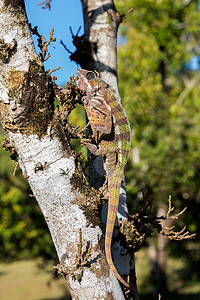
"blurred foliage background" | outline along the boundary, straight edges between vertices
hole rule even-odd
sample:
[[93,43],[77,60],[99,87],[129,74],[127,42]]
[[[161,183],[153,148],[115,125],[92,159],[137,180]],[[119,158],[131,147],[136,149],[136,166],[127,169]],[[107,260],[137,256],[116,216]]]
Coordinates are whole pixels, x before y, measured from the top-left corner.
[[[175,223],[178,231],[186,224],[191,233],[197,232],[197,238],[189,241],[170,242],[156,236],[146,243],[145,258],[149,264],[148,271],[143,272],[146,277],[139,276],[143,282],[138,281],[143,293],[149,295],[154,289],[154,294],[165,292],[170,288],[170,280],[169,275],[183,287],[186,282],[198,282],[200,278],[199,266],[200,260],[199,224],[200,208],[200,91],[199,83],[200,79],[199,59],[200,51],[200,2],[193,0],[119,0],[115,1],[118,10],[122,14],[133,8],[120,27],[118,54],[119,85],[123,104],[128,116],[132,130],[132,149],[126,170],[127,186],[129,208],[131,213],[135,212],[146,202],[153,200],[153,210],[155,215],[167,210],[168,198],[171,194],[173,206],[179,211],[186,206],[188,211]],[[31,192],[20,171],[13,177],[14,166],[7,153],[0,148],[0,259],[5,262],[22,259],[41,257],[48,261],[56,260],[56,254],[44,220],[39,208],[34,198],[28,196]],[[75,124],[84,125],[84,112],[80,107],[72,112],[71,121]],[[194,298],[190,295],[188,299],[200,299],[200,285]],[[178,260],[181,265],[177,274],[175,265]],[[0,140],[4,139],[4,132],[0,128]],[[167,270],[170,261],[171,273]],[[141,273],[140,266],[137,265],[138,273]],[[138,263],[145,261],[143,256],[141,262],[138,257]]]
[[200,113],[200,90],[199,86],[200,78],[199,66],[200,42],[200,12],[199,1],[169,0],[116,0],[117,8],[121,13],[126,13],[130,8],[134,8],[122,24],[120,30],[121,37],[118,52],[119,81],[121,97],[132,128],[132,148],[126,174],[129,205],[131,212],[135,210],[146,201],[153,201],[153,210],[157,213],[167,210],[167,199],[171,194],[173,205],[179,210],[187,206],[187,212],[175,223],[178,230],[186,224],[191,233],[196,232],[198,237],[194,240],[168,243],[166,239],[157,237],[153,241],[153,249],[149,240],[148,246],[151,265],[151,274],[156,293],[167,289],[166,270],[167,251],[174,258],[182,257],[188,265],[188,277],[199,278],[200,274],[198,265],[200,260],[199,226],[200,208]]
[[[6,152],[0,146],[0,221],[0,261],[9,262],[14,260],[36,258],[34,257],[43,256],[48,259],[55,258],[56,256],[53,250],[53,244],[47,228],[46,222],[45,222],[39,207],[36,202],[35,198],[28,195],[32,195],[32,193],[27,182],[22,175],[19,167],[15,176],[12,175],[15,167],[12,160],[10,158],[10,154]],[[0,126],[0,143],[5,139],[5,133]]]

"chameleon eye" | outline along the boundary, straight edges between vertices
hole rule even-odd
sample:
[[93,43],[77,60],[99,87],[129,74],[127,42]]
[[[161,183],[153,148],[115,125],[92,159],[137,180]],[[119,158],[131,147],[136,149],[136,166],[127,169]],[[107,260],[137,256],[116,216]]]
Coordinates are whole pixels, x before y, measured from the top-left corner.
[[90,80],[94,78],[95,76],[96,75],[92,72],[87,72],[86,77],[87,80]]

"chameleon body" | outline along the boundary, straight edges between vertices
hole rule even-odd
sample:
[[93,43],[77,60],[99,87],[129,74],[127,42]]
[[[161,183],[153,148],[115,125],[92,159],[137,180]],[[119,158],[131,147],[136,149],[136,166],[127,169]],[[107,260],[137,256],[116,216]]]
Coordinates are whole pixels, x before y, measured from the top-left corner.
[[112,92],[108,89],[108,85],[93,72],[81,69],[77,69],[77,78],[78,76],[77,85],[84,94],[82,99],[93,133],[96,138],[96,144],[87,142],[86,146],[93,155],[101,155],[105,160],[104,166],[106,171],[108,182],[109,199],[105,239],[105,251],[107,260],[110,268],[118,279],[127,287],[129,286],[124,279],[120,276],[113,263],[111,252],[111,244],[115,221],[118,209],[120,190],[121,183],[124,175],[124,169],[128,158],[130,147],[130,126],[126,115],[121,104],[116,99]]

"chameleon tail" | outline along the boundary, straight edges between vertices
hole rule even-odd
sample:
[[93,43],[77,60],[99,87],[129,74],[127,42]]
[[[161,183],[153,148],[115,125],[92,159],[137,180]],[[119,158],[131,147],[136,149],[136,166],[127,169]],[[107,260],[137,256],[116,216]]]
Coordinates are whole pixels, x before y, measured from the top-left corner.
[[119,274],[115,267],[112,259],[111,250],[112,237],[114,228],[115,221],[117,213],[119,200],[120,191],[120,187],[122,178],[121,174],[122,170],[118,170],[114,171],[108,183],[109,194],[109,198],[108,211],[106,228],[105,241],[105,250],[107,261],[109,265],[110,268],[121,283],[125,285],[126,287],[130,287],[129,286],[126,282]]

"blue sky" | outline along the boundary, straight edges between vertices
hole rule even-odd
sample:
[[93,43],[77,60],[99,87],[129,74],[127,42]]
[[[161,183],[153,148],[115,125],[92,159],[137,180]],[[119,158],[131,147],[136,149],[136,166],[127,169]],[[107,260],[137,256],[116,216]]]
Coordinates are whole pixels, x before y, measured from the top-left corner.
[[[54,36],[57,40],[50,45],[48,49],[49,49],[51,56],[45,63],[45,68],[51,70],[61,65],[61,69],[51,74],[57,76],[57,80],[56,83],[61,86],[66,83],[71,75],[76,73],[77,66],[75,62],[71,62],[69,58],[69,54],[60,43],[61,38],[65,44],[70,51],[74,52],[75,48],[72,43],[72,39],[69,28],[71,25],[74,35],[77,31],[80,25],[81,29],[79,35],[83,35],[83,20],[81,2],[80,0],[53,0],[51,3],[51,10],[47,9],[42,9],[42,6],[37,6],[38,3],[42,2],[42,0],[25,0],[26,9],[29,21],[33,26],[31,27],[38,26],[38,32],[42,35],[47,39],[49,38],[49,34],[51,31],[52,27],[54,27]],[[35,46],[37,46],[37,41],[34,37]],[[35,48],[39,53],[38,47]]]
[[[42,9],[42,6],[36,5],[44,0],[25,0],[25,2],[28,18],[32,25],[31,27],[38,26],[38,32],[42,35],[47,39],[49,38],[49,34],[53,26],[54,28],[54,36],[57,40],[50,45],[49,49],[51,56],[44,64],[46,69],[53,69],[57,67],[61,66],[61,69],[53,73],[58,78],[56,82],[60,87],[68,81],[70,76],[76,73],[77,66],[75,62],[71,62],[69,58],[70,55],[64,48],[60,43],[61,38],[64,43],[71,52],[75,52],[75,48],[72,42],[71,34],[69,29],[70,25],[75,35],[81,25],[81,30],[78,35],[83,35],[83,17],[82,13],[81,0],[53,0],[51,3],[51,10],[47,9]],[[199,57],[195,56],[188,63],[188,67],[195,71],[199,70]],[[37,45],[37,39],[35,36],[34,40],[37,52],[39,52]],[[125,42],[125,40],[119,40],[118,42],[121,44]]]

